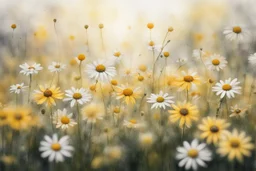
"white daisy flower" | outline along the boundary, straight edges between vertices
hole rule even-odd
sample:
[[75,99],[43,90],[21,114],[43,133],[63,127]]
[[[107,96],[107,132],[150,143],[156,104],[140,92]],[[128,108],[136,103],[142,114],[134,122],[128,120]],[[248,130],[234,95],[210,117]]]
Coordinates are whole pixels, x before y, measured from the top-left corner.
[[111,60],[115,63],[113,64],[117,64],[120,63],[121,59],[123,58],[123,54],[118,50],[114,50],[112,55],[110,59]]
[[83,88],[77,89],[73,87],[70,89],[65,91],[66,93],[67,98],[63,99],[63,101],[71,101],[70,106],[72,107],[74,106],[76,102],[80,104],[80,105],[84,104],[88,102],[92,99],[92,97],[88,92],[88,90],[86,90]]
[[20,83],[22,84],[18,84],[12,85],[10,87],[10,93],[20,94],[21,92],[25,90],[28,86],[24,86],[24,83]]
[[245,28],[241,26],[235,25],[237,26],[228,27],[224,29],[223,34],[225,35],[226,39],[233,41],[234,40],[242,41],[243,40],[247,37],[249,37],[249,31]]
[[211,55],[206,61],[205,64],[209,70],[215,70],[219,71],[226,67],[227,63],[228,63],[225,58],[220,55],[216,54]]
[[154,103],[153,104],[151,107],[151,109],[155,108],[158,109],[156,108],[161,108],[165,109],[167,107],[165,106],[171,107],[170,103],[171,104],[175,102],[174,101],[170,100],[174,98],[173,96],[169,96],[168,93],[163,93],[163,91],[159,91],[161,92],[158,94],[153,94],[153,92],[149,98],[146,98],[149,100],[146,102],[150,103]]
[[53,134],[52,138],[46,135],[44,136],[44,140],[40,142],[40,146],[39,151],[42,152],[41,157],[43,158],[47,158],[48,156],[48,160],[51,162],[55,160],[55,162],[62,162],[64,161],[64,157],[72,157],[71,151],[75,150],[74,149],[72,146],[68,145],[69,143],[69,136],[64,136],[58,140],[58,138],[57,134]]
[[60,128],[65,130],[66,129],[69,127],[72,127],[77,124],[74,120],[73,118],[72,120],[73,113],[68,114],[66,109],[65,108],[62,110],[59,109],[54,113],[53,118],[53,123],[56,124],[56,128]]
[[52,62],[48,67],[48,68],[50,71],[51,72],[59,72],[65,69],[66,67],[66,65],[58,62]]
[[248,57],[248,59],[249,63],[253,66],[255,66],[256,64],[256,53],[252,54]]
[[190,145],[187,141],[184,141],[183,143],[183,147],[177,147],[177,150],[176,159],[180,160],[179,164],[179,167],[185,167],[186,170],[188,170],[192,168],[193,170],[197,170],[198,168],[198,166],[207,167],[206,163],[204,162],[209,161],[213,160],[212,159],[212,152],[210,151],[206,148],[206,144],[204,143],[199,144],[198,140],[196,139],[194,139]]
[[87,68],[85,72],[87,72],[90,78],[95,80],[103,82],[111,80],[116,74],[116,69],[113,65],[112,61],[98,60],[91,63],[92,64],[87,64]]
[[27,76],[30,75],[34,74],[38,74],[39,71],[43,69],[43,67],[41,67],[41,64],[34,63],[33,65],[29,65],[26,63],[23,64],[18,66],[22,69],[20,72],[21,73]]
[[216,92],[216,95],[220,95],[220,98],[223,98],[226,94],[228,98],[235,97],[235,94],[240,94],[240,91],[241,87],[237,85],[241,83],[237,81],[237,78],[236,78],[232,80],[231,79],[230,77],[229,79],[228,79],[224,81],[220,80],[220,82],[215,84],[217,85],[213,87],[213,91]]
[[202,49],[194,49],[192,55],[192,57],[198,60],[206,54]]

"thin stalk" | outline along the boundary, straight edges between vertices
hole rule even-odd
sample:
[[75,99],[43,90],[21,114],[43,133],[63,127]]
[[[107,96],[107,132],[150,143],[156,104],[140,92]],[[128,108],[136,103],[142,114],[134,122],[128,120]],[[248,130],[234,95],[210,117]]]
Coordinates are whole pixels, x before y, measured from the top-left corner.
[[82,60],[79,65],[79,72],[81,83],[81,88],[83,85],[82,73],[81,69],[82,71]]
[[32,74],[30,74],[29,77],[29,85],[28,98],[28,103],[30,103],[30,95],[31,91],[32,79]]
[[103,33],[101,28],[100,30],[100,34],[101,38],[102,48],[104,52],[106,58],[106,52],[103,39]]
[[220,109],[221,109],[221,106],[223,102],[224,98],[221,98],[220,101],[219,105],[216,111],[216,118],[218,118]]
[[88,49],[88,53],[90,53],[89,44],[88,33],[86,28],[86,38],[87,36],[86,42]]

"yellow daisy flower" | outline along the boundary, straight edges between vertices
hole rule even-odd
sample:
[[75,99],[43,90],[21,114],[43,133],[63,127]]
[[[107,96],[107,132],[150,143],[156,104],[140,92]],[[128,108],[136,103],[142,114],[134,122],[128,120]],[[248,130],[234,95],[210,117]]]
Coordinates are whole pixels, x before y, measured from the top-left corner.
[[200,80],[198,75],[197,77],[197,73],[192,71],[188,71],[187,73],[183,71],[182,72],[181,71],[182,75],[182,76],[178,78],[176,78],[175,83],[176,86],[180,88],[177,90],[181,91],[186,90],[190,90],[191,86],[199,85],[200,84]]
[[9,116],[7,112],[5,110],[1,109],[0,112],[0,126],[3,126],[8,124],[8,116]]
[[20,130],[29,128],[31,125],[31,115],[32,111],[27,107],[19,107],[15,108],[13,107],[9,107],[11,108],[5,109],[9,116],[8,118],[8,122],[11,128],[16,130]]
[[202,120],[202,124],[199,125],[199,130],[203,131],[202,132],[200,136],[202,138],[207,140],[205,141],[209,144],[213,143],[216,144],[217,144],[218,141],[219,143],[219,139],[228,132],[226,129],[227,128],[231,125],[230,124],[225,122],[225,120],[221,119],[211,118],[213,117],[207,117]]
[[126,86],[122,85],[119,87],[120,86],[115,87],[115,92],[116,90],[117,95],[116,99],[120,99],[124,98],[124,99],[127,105],[128,104],[135,104],[135,99],[136,99],[140,97],[140,93],[139,89],[141,88],[133,88]]
[[243,132],[239,133],[235,128],[232,132],[230,132],[220,140],[219,147],[217,151],[221,156],[227,156],[229,161],[234,161],[232,160],[236,159],[240,162],[244,161],[243,160],[244,155],[245,156],[249,157],[251,154],[251,150],[254,149],[254,145],[250,142],[252,137],[246,136],[245,132]]
[[185,126],[189,128],[190,126],[191,128],[192,121],[194,121],[198,120],[198,110],[196,106],[191,104],[192,103],[185,103],[178,102],[177,105],[172,104],[172,106],[173,110],[171,110],[167,111],[171,114],[169,117],[169,121],[174,122],[172,123],[179,122],[179,125],[182,129]]
[[48,88],[45,87],[40,85],[39,88],[39,90],[35,90],[34,99],[35,100],[37,104],[42,104],[46,102],[46,105],[50,106],[55,105],[56,105],[55,100],[56,99],[62,99],[64,95],[65,94],[61,93],[60,88],[55,86],[52,86]]

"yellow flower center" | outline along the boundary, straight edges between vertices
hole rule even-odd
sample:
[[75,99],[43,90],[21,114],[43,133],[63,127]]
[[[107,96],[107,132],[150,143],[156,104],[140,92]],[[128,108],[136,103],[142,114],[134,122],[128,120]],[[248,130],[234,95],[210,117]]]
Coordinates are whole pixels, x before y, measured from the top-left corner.
[[149,46],[154,46],[154,42],[152,41],[150,41],[149,44]]
[[60,65],[58,64],[54,66],[56,67],[54,68],[60,68]]
[[229,84],[224,84],[222,87],[223,90],[228,91],[232,89],[232,86]]
[[95,91],[96,90],[96,86],[95,85],[91,85],[90,88],[91,91]]
[[82,61],[86,59],[84,58],[86,58],[84,54],[79,54],[78,57],[79,60]]
[[133,90],[129,88],[127,88],[123,90],[123,94],[126,96],[131,96],[133,94]]
[[111,84],[115,86],[116,85],[119,83],[115,80],[111,80]]
[[152,23],[148,23],[147,26],[149,29],[153,29],[154,28],[154,24]]
[[70,123],[70,119],[66,116],[63,116],[61,119],[61,123],[64,124],[69,124]]
[[51,90],[47,89],[44,91],[44,96],[47,97],[51,97],[53,93],[52,92]]
[[59,151],[61,149],[61,145],[58,143],[53,143],[51,146],[52,150],[57,151]]
[[213,66],[214,64],[215,66],[220,64],[220,61],[217,59],[213,59],[212,62]]
[[215,125],[214,125],[210,127],[210,131],[213,133],[217,133],[219,130],[219,128]]
[[115,112],[113,113],[120,113],[120,108],[119,107],[115,107],[113,111]]
[[188,109],[185,108],[181,108],[180,110],[180,114],[184,116],[188,115],[189,112]]
[[114,55],[116,57],[120,57],[121,53],[118,51],[119,52],[115,52]]
[[106,68],[104,65],[100,64],[101,65],[96,66],[96,71],[99,72],[103,72],[107,69]]
[[230,142],[231,147],[234,148],[238,148],[240,145],[240,141],[237,139],[231,139]]
[[18,86],[17,89],[21,89],[21,86]]
[[0,120],[6,120],[7,118],[7,116],[5,115],[0,115]]
[[237,34],[241,33],[242,31],[241,27],[237,26],[233,27],[233,32]]
[[109,129],[108,128],[104,128],[104,132],[107,133],[109,132]]
[[22,120],[23,117],[22,116],[20,113],[16,113],[14,117],[16,121],[17,120],[19,121]]
[[159,104],[160,103],[164,102],[164,98],[160,96],[159,97],[158,96],[156,100]]
[[32,66],[31,66],[27,69],[34,69],[32,70],[36,69]]
[[77,81],[78,81],[82,78],[80,76],[76,76],[73,78]]
[[198,150],[194,149],[190,149],[188,152],[188,156],[192,158],[196,158],[198,155]]
[[189,75],[185,76],[184,77],[184,81],[187,82],[191,82],[195,79],[191,76]]
[[133,124],[136,124],[138,122],[134,119],[131,119],[129,122]]
[[236,109],[235,112],[236,113],[238,114],[242,111],[240,109]]
[[81,93],[74,93],[73,96],[73,98],[77,100],[82,98],[82,97]]
[[143,81],[144,79],[144,77],[140,75],[139,74],[138,79],[139,81]]
[[163,52],[164,57],[167,57],[165,58],[169,57],[169,52]]
[[126,70],[125,74],[126,72],[126,75],[128,75],[132,72],[130,70]]

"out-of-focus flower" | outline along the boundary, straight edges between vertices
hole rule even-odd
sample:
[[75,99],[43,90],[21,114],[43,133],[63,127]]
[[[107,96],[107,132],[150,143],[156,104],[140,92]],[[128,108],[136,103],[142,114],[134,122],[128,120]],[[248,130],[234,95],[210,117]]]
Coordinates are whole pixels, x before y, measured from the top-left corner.
[[149,97],[147,102],[149,103],[153,103],[153,106],[152,104],[151,109],[156,108],[161,108],[165,109],[167,105],[168,106],[170,107],[172,103],[173,103],[175,102],[171,100],[175,97],[171,96],[169,96],[168,93],[163,93],[163,91],[159,91],[161,92],[158,94],[151,94],[151,96]]
[[209,70],[215,70],[219,71],[226,67],[227,63],[228,63],[225,58],[217,54],[214,54],[208,58],[205,63],[205,64]]
[[244,157],[245,156],[249,157],[251,154],[251,150],[253,150],[254,146],[251,142],[251,137],[247,136],[246,136],[245,132],[241,132],[239,133],[235,128],[232,132],[228,132],[228,134],[227,135],[222,137],[219,143],[219,147],[217,151],[222,157],[227,156],[229,161],[234,161],[232,160],[236,159],[240,162],[242,162]]
[[10,117],[8,110],[7,111],[3,109],[0,109],[0,126],[4,126],[8,124],[8,119],[9,121],[8,117]]
[[142,64],[138,66],[138,69],[142,72],[146,72],[147,70],[147,66],[143,64]]
[[249,63],[253,66],[255,66],[256,64],[256,53],[252,54],[248,57],[248,59]]
[[82,109],[83,120],[85,120],[90,123],[96,123],[97,120],[102,120],[103,118],[104,112],[104,108],[103,110],[102,106],[92,103],[86,106]]
[[97,156],[92,160],[91,165],[91,166],[93,169],[97,169],[101,167],[102,167],[102,166],[104,163],[104,157],[102,156]]
[[23,64],[18,66],[22,69],[20,72],[21,73],[27,76],[30,75],[34,74],[38,74],[39,71],[43,69],[43,67],[41,67],[41,64],[34,63],[33,65],[29,65],[26,63]]
[[64,130],[70,127],[72,127],[77,124],[74,120],[73,118],[72,120],[73,113],[68,114],[66,109],[65,108],[62,110],[59,109],[54,113],[53,118],[53,123],[56,124],[56,128],[60,128]]
[[144,148],[149,148],[153,144],[155,139],[154,135],[150,132],[146,133],[140,133],[139,136],[139,141],[140,145]]
[[139,89],[140,89],[139,87],[135,88],[134,89],[128,86],[120,85],[122,86],[117,86],[116,85],[115,90],[117,94],[117,95],[116,99],[123,99],[124,97],[124,101],[127,103],[125,104],[135,104],[135,99],[139,98],[140,97],[140,93]]
[[63,98],[63,94],[60,90],[60,88],[53,85],[51,87],[47,87],[45,86],[39,85],[39,90],[35,90],[34,96],[34,100],[35,100],[37,104],[42,104],[46,102],[46,105],[49,106],[56,105],[55,99],[61,99]]
[[88,90],[86,90],[83,88],[77,89],[73,87],[70,89],[65,91],[66,93],[67,98],[64,98],[63,102],[64,101],[71,101],[70,104],[71,108],[72,107],[74,106],[76,102],[80,104],[81,105],[87,103],[91,100],[92,97],[91,94],[89,94]]
[[240,91],[241,87],[237,85],[241,82],[238,82],[237,79],[238,78],[236,78],[232,80],[231,79],[230,77],[229,79],[228,79],[224,81],[220,80],[220,82],[216,84],[213,88],[213,92],[216,92],[216,95],[220,95],[220,98],[224,98],[222,97],[227,96],[229,98],[234,98],[235,96],[235,94],[240,94]]
[[5,111],[9,116],[8,117],[8,122],[11,128],[17,130],[23,130],[29,128],[31,123],[31,114],[32,112],[30,108],[24,107],[9,107],[11,108],[6,108]]
[[227,133],[227,130],[226,130],[229,126],[231,124],[227,123],[226,122],[226,121],[222,119],[218,119],[210,117],[209,117],[202,119],[202,125],[201,123],[198,127],[202,132],[200,136],[202,138],[207,140],[205,141],[209,144],[214,143],[216,146],[219,141],[219,139]]
[[192,121],[197,121],[198,119],[198,110],[196,106],[191,104],[192,103],[188,103],[182,102],[184,103],[179,102],[176,104],[178,105],[172,104],[172,108],[174,109],[168,111],[170,114],[169,119],[170,121],[176,123],[174,122],[179,122],[180,129],[181,128],[183,128],[185,126],[189,128],[192,124]]
[[122,156],[122,148],[119,146],[107,146],[106,148],[105,146],[103,153],[104,151],[104,155],[107,161],[105,162],[114,162],[120,160]]
[[177,62],[179,66],[181,66],[183,65],[187,62],[187,58],[179,58],[176,60],[176,64]]
[[52,62],[51,65],[48,66],[48,68],[50,71],[51,72],[60,72],[66,68],[66,65],[58,62]]
[[178,78],[175,79],[175,85],[180,88],[178,89],[179,91],[186,90],[190,90],[191,86],[199,85],[200,84],[200,80],[198,75],[197,77],[197,73],[192,71],[193,70],[189,70],[187,74],[185,71],[182,71],[182,76]]
[[237,25],[235,26],[228,27],[224,29],[223,34],[225,35],[226,39],[233,41],[234,40],[242,41],[243,40],[247,37],[249,37],[249,33],[250,34],[248,30],[245,27]]
[[129,120],[124,120],[124,121],[123,125],[128,128],[132,128],[135,129],[140,127],[142,125],[139,123],[138,122],[136,119],[131,119]]
[[12,93],[19,94],[24,91],[25,91],[25,89],[29,86],[24,86],[24,83],[20,83],[22,84],[18,84],[12,85],[10,87],[10,92]]
[[186,141],[183,142],[183,147],[177,147],[177,150],[176,159],[180,160],[179,164],[179,167],[185,167],[186,170],[188,170],[192,168],[193,170],[197,170],[199,165],[200,166],[203,167],[207,167],[206,163],[204,163],[212,160],[212,152],[207,148],[205,143],[201,143],[200,145],[197,139],[194,139],[190,144]]
[[99,81],[103,82],[111,80],[116,74],[116,68],[113,66],[112,61],[106,62],[108,61],[101,60],[97,60],[99,61],[95,61],[90,64],[87,64],[87,68],[86,71],[91,79],[94,79],[95,81]]
[[75,150],[74,149],[73,147],[69,145],[69,136],[64,136],[58,140],[58,138],[57,134],[53,134],[52,138],[46,135],[44,136],[44,140],[40,142],[40,146],[39,151],[42,152],[41,157],[44,158],[48,158],[49,161],[52,162],[55,160],[55,162],[62,162],[64,161],[64,157],[72,157],[71,151]]
[[237,117],[235,118],[244,117],[246,114],[246,112],[248,108],[242,108],[238,107],[237,103],[236,105],[232,106],[231,107],[230,111],[231,111],[230,117]]
[[5,155],[0,157],[0,161],[4,163],[4,165],[10,165],[8,166],[15,164],[17,161],[15,157],[13,156],[9,156]]
[[161,52],[163,47],[161,46],[163,45],[155,45],[154,42],[153,44],[151,40],[149,43],[148,50],[157,52]]

